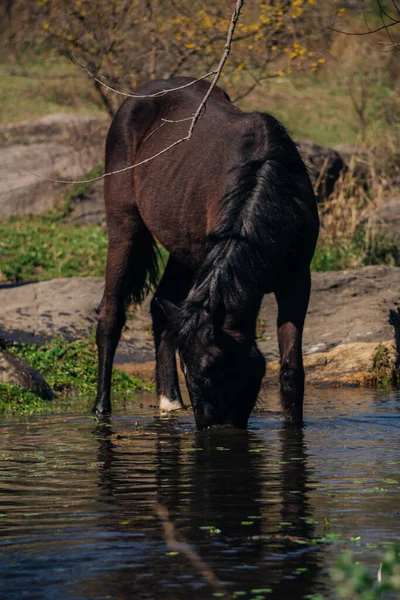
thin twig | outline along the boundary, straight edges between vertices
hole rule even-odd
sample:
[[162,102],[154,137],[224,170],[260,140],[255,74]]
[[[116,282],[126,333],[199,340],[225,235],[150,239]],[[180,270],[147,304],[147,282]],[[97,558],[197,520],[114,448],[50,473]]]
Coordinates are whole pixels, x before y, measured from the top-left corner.
[[169,516],[168,509],[159,503],[156,503],[155,508],[156,513],[162,524],[164,536],[166,542],[171,551],[182,553],[202,576],[209,585],[220,591],[224,589],[222,584],[215,574],[208,565],[201,557],[187,542],[178,540],[178,535],[174,525]]
[[108,90],[114,93],[121,95],[125,97],[138,98],[152,98],[161,97],[169,93],[181,90],[190,86],[215,74],[216,74],[216,70],[211,71],[204,75],[194,80],[179,87],[161,90],[153,94],[149,94],[145,95],[139,94],[132,92],[125,92],[112,87],[102,81],[94,75],[91,72],[84,64],[79,61],[74,57],[72,57],[72,61],[86,71],[89,76],[96,82]]
[[[172,149],[183,142],[191,139],[196,125],[199,120],[209,98],[218,81],[231,49],[231,45],[234,32],[244,0],[237,0],[230,24],[224,48],[224,52],[218,66],[211,84],[191,119],[191,123],[187,135],[177,140],[162,150],[148,158],[118,170],[106,173],[98,177],[85,180],[62,180],[49,178],[28,170],[25,170],[33,175],[45,180],[56,183],[73,184],[92,183],[103,179],[106,177],[126,172],[151,161]],[[144,97],[153,97],[163,95],[168,92],[179,90],[195,83],[198,79],[178,88],[167,90],[163,90],[150,96],[141,96]],[[209,74],[200,78],[201,80],[210,75]]]
[[196,124],[207,101],[217,83],[230,52],[233,35],[236,25],[244,0],[237,0],[237,2],[232,17],[224,49],[224,53],[218,66],[217,71],[211,84],[208,90],[198,108],[193,118],[188,134],[187,139],[190,139]]
[[329,25],[329,29],[334,32],[344,34],[342,35],[363,36],[373,34],[378,32],[382,30],[387,30],[391,27],[398,25],[399,25],[400,21],[397,21],[392,23],[381,26],[373,30],[370,30],[366,32],[348,32],[337,29]]

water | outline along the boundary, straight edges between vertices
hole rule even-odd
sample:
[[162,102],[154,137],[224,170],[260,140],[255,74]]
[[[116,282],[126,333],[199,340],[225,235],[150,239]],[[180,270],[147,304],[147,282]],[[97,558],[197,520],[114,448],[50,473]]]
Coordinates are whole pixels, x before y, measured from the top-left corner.
[[98,426],[86,415],[70,415],[3,421],[0,434],[0,592],[1,600],[70,599],[210,599],[223,592],[229,597],[246,598],[301,599],[317,592],[332,598],[329,570],[343,549],[351,548],[374,574],[386,543],[400,539],[400,393],[382,394],[357,390],[324,390],[308,392],[303,434],[284,429],[274,392],[270,394],[268,409],[262,408],[252,417],[248,433],[225,430],[196,433],[191,413],[162,419],[151,405],[155,399],[143,397],[116,411],[111,427]]

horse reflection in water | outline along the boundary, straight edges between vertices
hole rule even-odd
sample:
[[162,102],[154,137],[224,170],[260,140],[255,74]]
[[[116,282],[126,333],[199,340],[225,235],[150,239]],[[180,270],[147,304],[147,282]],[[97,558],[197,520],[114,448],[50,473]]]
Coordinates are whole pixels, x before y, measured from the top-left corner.
[[[98,416],[111,414],[110,394],[112,363],[125,319],[125,308],[129,300],[139,304],[157,280],[157,239],[169,253],[169,259],[151,304],[156,355],[157,388],[161,410],[182,408],[175,354],[178,350],[198,430],[217,424],[230,424],[244,429],[255,404],[265,370],[265,360],[256,343],[256,320],[264,294],[274,292],[278,305],[278,338],[281,362],[280,375],[281,398],[286,421],[301,424],[303,416],[304,372],[302,360],[302,332],[310,294],[310,262],[315,248],[319,224],[315,198],[306,168],[295,145],[282,125],[270,115],[257,112],[244,113],[233,105],[223,90],[215,87],[190,140],[162,152],[187,134],[188,123],[209,88],[208,83],[187,78],[151,81],[136,91],[137,97],[126,99],[112,122],[106,144],[106,173],[115,173],[105,178],[105,204],[108,240],[105,292],[100,306],[97,339],[99,355],[98,393],[93,411]],[[160,153],[155,160],[144,161]]]
[[[134,434],[127,440],[115,440],[111,429],[99,427],[96,433],[99,445],[99,500],[101,525],[113,532],[110,549],[119,553],[121,564],[103,572],[100,578],[92,578],[81,581],[78,592],[86,597],[104,597],[179,600],[195,594],[196,600],[207,599],[216,591],[230,593],[236,590],[271,589],[268,598],[283,600],[304,597],[315,592],[315,581],[318,571],[318,548],[307,543],[315,535],[308,503],[309,477],[303,432],[283,427],[279,434],[279,452],[274,452],[274,460],[269,460],[268,444],[252,432],[198,433],[195,438],[162,427],[144,442],[142,437],[135,443]],[[160,505],[167,509],[177,538],[186,542],[221,583],[221,587],[214,588],[205,582],[203,571],[182,552],[176,556],[169,556],[162,525],[156,510]]]

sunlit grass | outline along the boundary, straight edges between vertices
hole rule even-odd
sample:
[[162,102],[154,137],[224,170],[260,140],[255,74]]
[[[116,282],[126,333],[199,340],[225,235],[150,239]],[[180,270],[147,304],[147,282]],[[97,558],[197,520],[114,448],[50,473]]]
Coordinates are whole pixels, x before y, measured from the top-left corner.
[[0,280],[7,282],[13,282],[43,280],[59,277],[84,276],[104,276],[107,242],[104,227],[100,224],[93,224],[80,227],[66,221],[63,216],[56,213],[50,213],[39,216],[16,217],[6,221],[0,221],[1,256],[0,263]]
[[0,123],[7,124],[41,117],[49,114],[71,112],[81,114],[104,114],[102,105],[91,83],[81,70],[67,60],[60,58],[52,59],[44,57],[21,63],[0,63]]
[[[55,339],[42,346],[22,344],[12,346],[10,350],[26,361],[33,367],[39,371],[56,393],[58,399],[51,401],[43,400],[33,393],[13,385],[0,384],[0,413],[17,414],[49,413],[64,410],[67,405],[72,404],[77,410],[80,406],[84,409],[88,409],[93,400],[97,379],[97,352],[94,337],[67,342],[61,339]],[[113,393],[129,392],[149,389],[149,385],[134,377],[131,377],[120,371],[114,369],[112,383]]]

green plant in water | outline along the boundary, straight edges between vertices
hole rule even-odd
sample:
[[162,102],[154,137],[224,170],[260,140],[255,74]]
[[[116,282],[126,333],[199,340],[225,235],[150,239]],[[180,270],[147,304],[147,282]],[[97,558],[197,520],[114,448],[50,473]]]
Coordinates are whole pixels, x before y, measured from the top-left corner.
[[265,335],[267,327],[267,320],[261,317],[257,317],[256,330],[256,340],[259,342],[265,341]]
[[[93,339],[88,338],[68,342],[61,339],[54,339],[48,344],[43,346],[27,345],[23,344],[12,348],[14,352],[29,363],[41,373],[56,392],[66,390],[71,386],[77,387],[82,394],[93,393],[97,380],[97,350]],[[125,391],[143,388],[144,384],[137,379],[132,378],[122,372],[114,370],[112,385],[114,391]]]
[[[97,376],[97,352],[93,337],[69,342],[56,338],[46,345],[40,346],[23,344],[12,346],[10,350],[25,360],[42,374],[58,396],[67,396],[71,393],[93,397],[96,388]],[[15,386],[4,384],[0,386],[0,413],[27,413],[52,412],[52,402],[43,401],[34,394]],[[130,377],[122,372],[114,370],[112,381],[113,392],[126,392],[151,388],[138,379]]]
[[398,374],[396,366],[395,358],[392,351],[383,344],[379,344],[376,348],[372,366],[373,383],[384,386],[391,386],[397,383],[399,374]]
[[336,597],[345,600],[376,600],[381,599],[384,593],[400,593],[400,546],[397,544],[393,544],[386,550],[379,568],[376,578],[371,576],[366,566],[356,561],[351,552],[345,552],[340,556],[332,573],[332,579],[335,585],[335,591]]
[[40,399],[35,393],[19,388],[18,386],[6,384],[0,384],[0,414],[10,414],[15,415],[49,413],[52,409],[52,402]]

